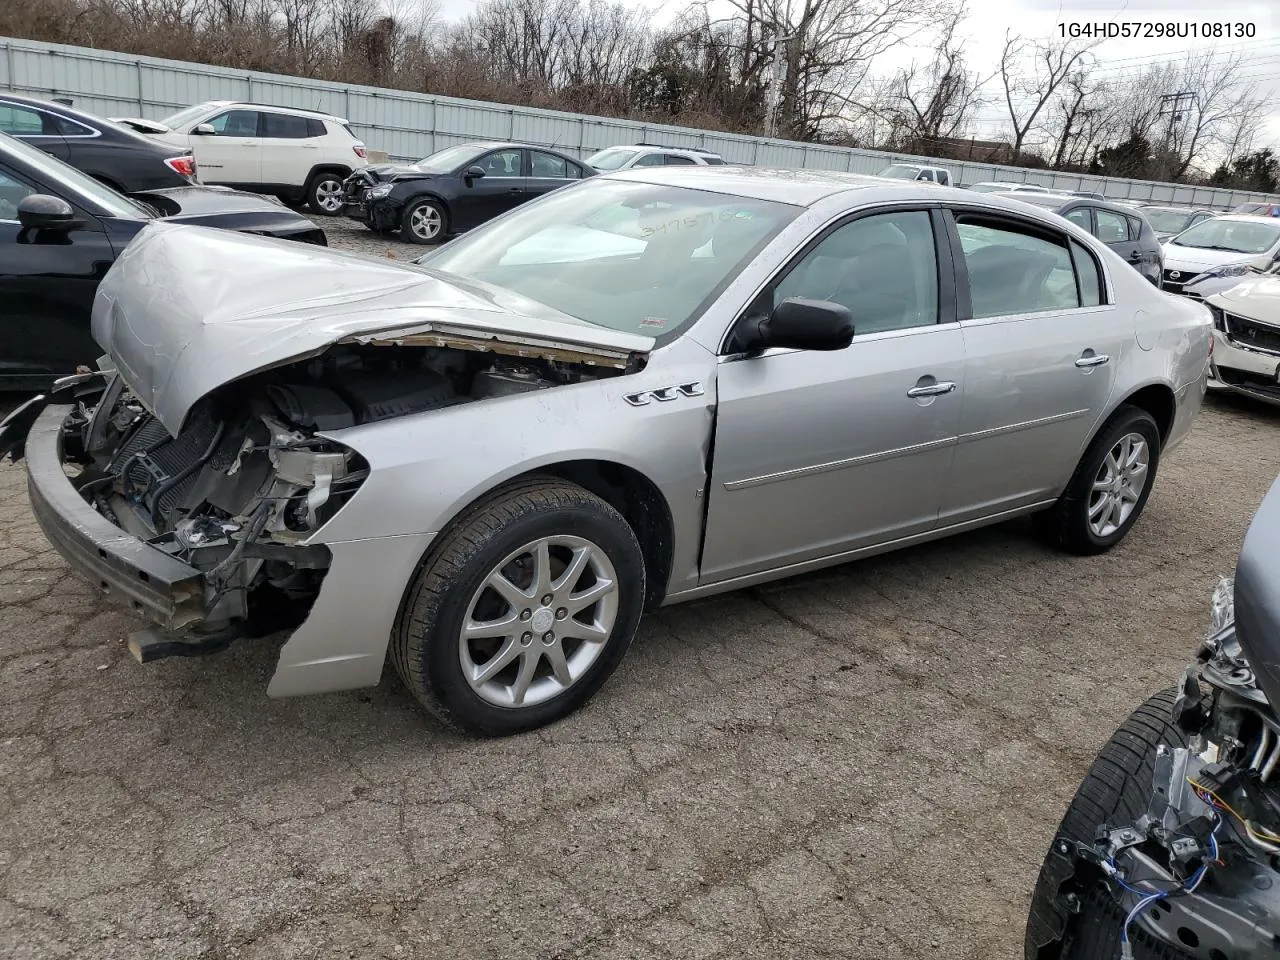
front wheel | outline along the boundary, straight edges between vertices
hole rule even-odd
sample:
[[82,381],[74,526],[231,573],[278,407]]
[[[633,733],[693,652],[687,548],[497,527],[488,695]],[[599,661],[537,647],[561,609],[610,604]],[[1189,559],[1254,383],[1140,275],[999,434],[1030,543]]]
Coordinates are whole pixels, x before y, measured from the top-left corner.
[[[1073,912],[1062,904],[1064,885],[1073,881],[1074,864],[1056,850],[1061,841],[1093,844],[1098,826],[1123,826],[1135,822],[1150,806],[1156,756],[1159,746],[1185,747],[1187,738],[1173,722],[1172,711],[1178,690],[1170,689],[1154,695],[1136,710],[1105,744],[1085,776],[1060,825],[1054,842],[1041,868],[1034,891],[1025,936],[1025,960],[1118,960],[1120,953],[1121,932],[1126,912],[1103,884],[1075,892],[1080,912]],[[1138,958],[1173,960],[1186,955],[1171,948],[1166,950],[1138,951]]]
[[443,207],[434,200],[424,199],[412,203],[404,209],[401,224],[401,238],[407,242],[428,245],[439,243],[445,236],[447,220]]
[[506,735],[533,729],[561,718],[583,705],[602,685],[623,658],[639,623],[645,592],[645,567],[639,544],[627,521],[604,500],[577,486],[551,477],[514,485],[471,510],[440,538],[409,590],[392,641],[393,661],[402,680],[431,713],[451,724],[482,735]]
[[1069,552],[1085,555],[1104,553],[1119,543],[1141,515],[1151,491],[1160,458],[1161,434],[1155,421],[1146,410],[1123,404],[1101,429],[1087,448],[1061,497],[1052,507],[1035,517],[1037,528],[1050,543]]
[[306,202],[313,212],[326,216],[336,216],[343,211],[345,201],[343,181],[342,177],[336,173],[319,173],[314,176],[308,184],[306,190]]

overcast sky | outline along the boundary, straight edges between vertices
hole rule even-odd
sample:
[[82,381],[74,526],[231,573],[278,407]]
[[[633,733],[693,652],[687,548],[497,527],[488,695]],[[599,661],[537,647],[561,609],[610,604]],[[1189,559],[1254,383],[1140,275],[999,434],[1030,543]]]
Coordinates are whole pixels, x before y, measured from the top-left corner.
[[[1242,53],[1248,58],[1244,73],[1275,106],[1260,133],[1258,147],[1280,143],[1280,3],[1254,0],[1062,0],[969,0],[969,16],[964,28],[966,56],[971,67],[985,77],[997,69],[1006,29],[1029,38],[1059,36],[1059,23],[1120,21],[1231,22],[1256,24],[1254,39],[1217,41],[1218,49]],[[1214,42],[1147,39],[1116,39],[1104,41],[1096,51],[1099,75],[1117,83],[1128,82],[1149,64],[1180,58],[1190,49],[1214,46]],[[1004,114],[998,78],[987,89],[992,101],[978,113],[975,134],[981,136],[998,132]],[[685,0],[619,0],[625,4],[649,11],[655,25],[664,25],[688,6]],[[933,49],[905,46],[885,55],[875,69],[877,74],[888,75],[915,59],[926,63]],[[438,0],[441,18],[451,20],[462,18],[481,0]]]

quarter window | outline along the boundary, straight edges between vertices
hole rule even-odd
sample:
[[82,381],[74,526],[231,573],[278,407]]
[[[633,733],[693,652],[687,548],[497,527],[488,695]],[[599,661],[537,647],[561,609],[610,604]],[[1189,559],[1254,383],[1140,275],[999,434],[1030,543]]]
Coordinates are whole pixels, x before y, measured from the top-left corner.
[[1070,243],[1071,255],[1079,284],[1080,306],[1095,306],[1102,303],[1102,276],[1096,260],[1081,244],[1073,240]]
[[921,210],[868,216],[843,225],[819,242],[778,284],[774,292],[774,305],[793,297],[835,302],[849,309],[853,316],[856,335],[936,324],[938,315],[938,284],[936,254],[929,214]]
[[652,153],[639,157],[632,166],[637,167],[641,167],[658,166],[664,163],[663,155],[658,153]]
[[239,110],[232,110],[218,116],[209,121],[214,130],[216,135],[230,137],[258,137],[259,114],[255,111]]
[[1075,274],[1065,238],[1054,237],[1004,221],[963,214],[957,217],[957,227],[968,275],[973,318],[981,318],[1076,308],[1080,305]]

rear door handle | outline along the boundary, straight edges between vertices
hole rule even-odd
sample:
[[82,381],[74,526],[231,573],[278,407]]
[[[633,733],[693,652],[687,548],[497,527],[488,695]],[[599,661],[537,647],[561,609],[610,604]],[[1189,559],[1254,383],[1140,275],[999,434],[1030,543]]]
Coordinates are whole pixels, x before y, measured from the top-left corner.
[[913,387],[907,391],[907,396],[914,399],[917,398],[943,395],[952,392],[957,388],[955,382],[938,382],[933,384]]
[[1079,368],[1089,368],[1099,366],[1108,363],[1110,358],[1108,355],[1095,354],[1091,354],[1086,356],[1082,356],[1075,361],[1075,366]]

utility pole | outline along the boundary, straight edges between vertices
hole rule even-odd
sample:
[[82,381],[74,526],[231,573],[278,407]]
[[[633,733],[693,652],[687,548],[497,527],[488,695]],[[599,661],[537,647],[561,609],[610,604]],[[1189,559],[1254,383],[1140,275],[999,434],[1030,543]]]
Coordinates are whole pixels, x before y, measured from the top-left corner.
[[1185,91],[1161,95],[1158,116],[1168,116],[1169,121],[1166,133],[1165,146],[1165,154],[1169,153],[1173,146],[1173,134],[1175,125],[1183,120],[1185,113],[1196,103],[1197,93]]
[[795,39],[794,35],[783,36],[779,35],[774,37],[772,72],[768,102],[768,135],[771,139],[776,137],[777,131],[777,115],[780,103],[781,88],[786,79],[788,60],[783,49],[783,56],[779,57],[779,48]]

